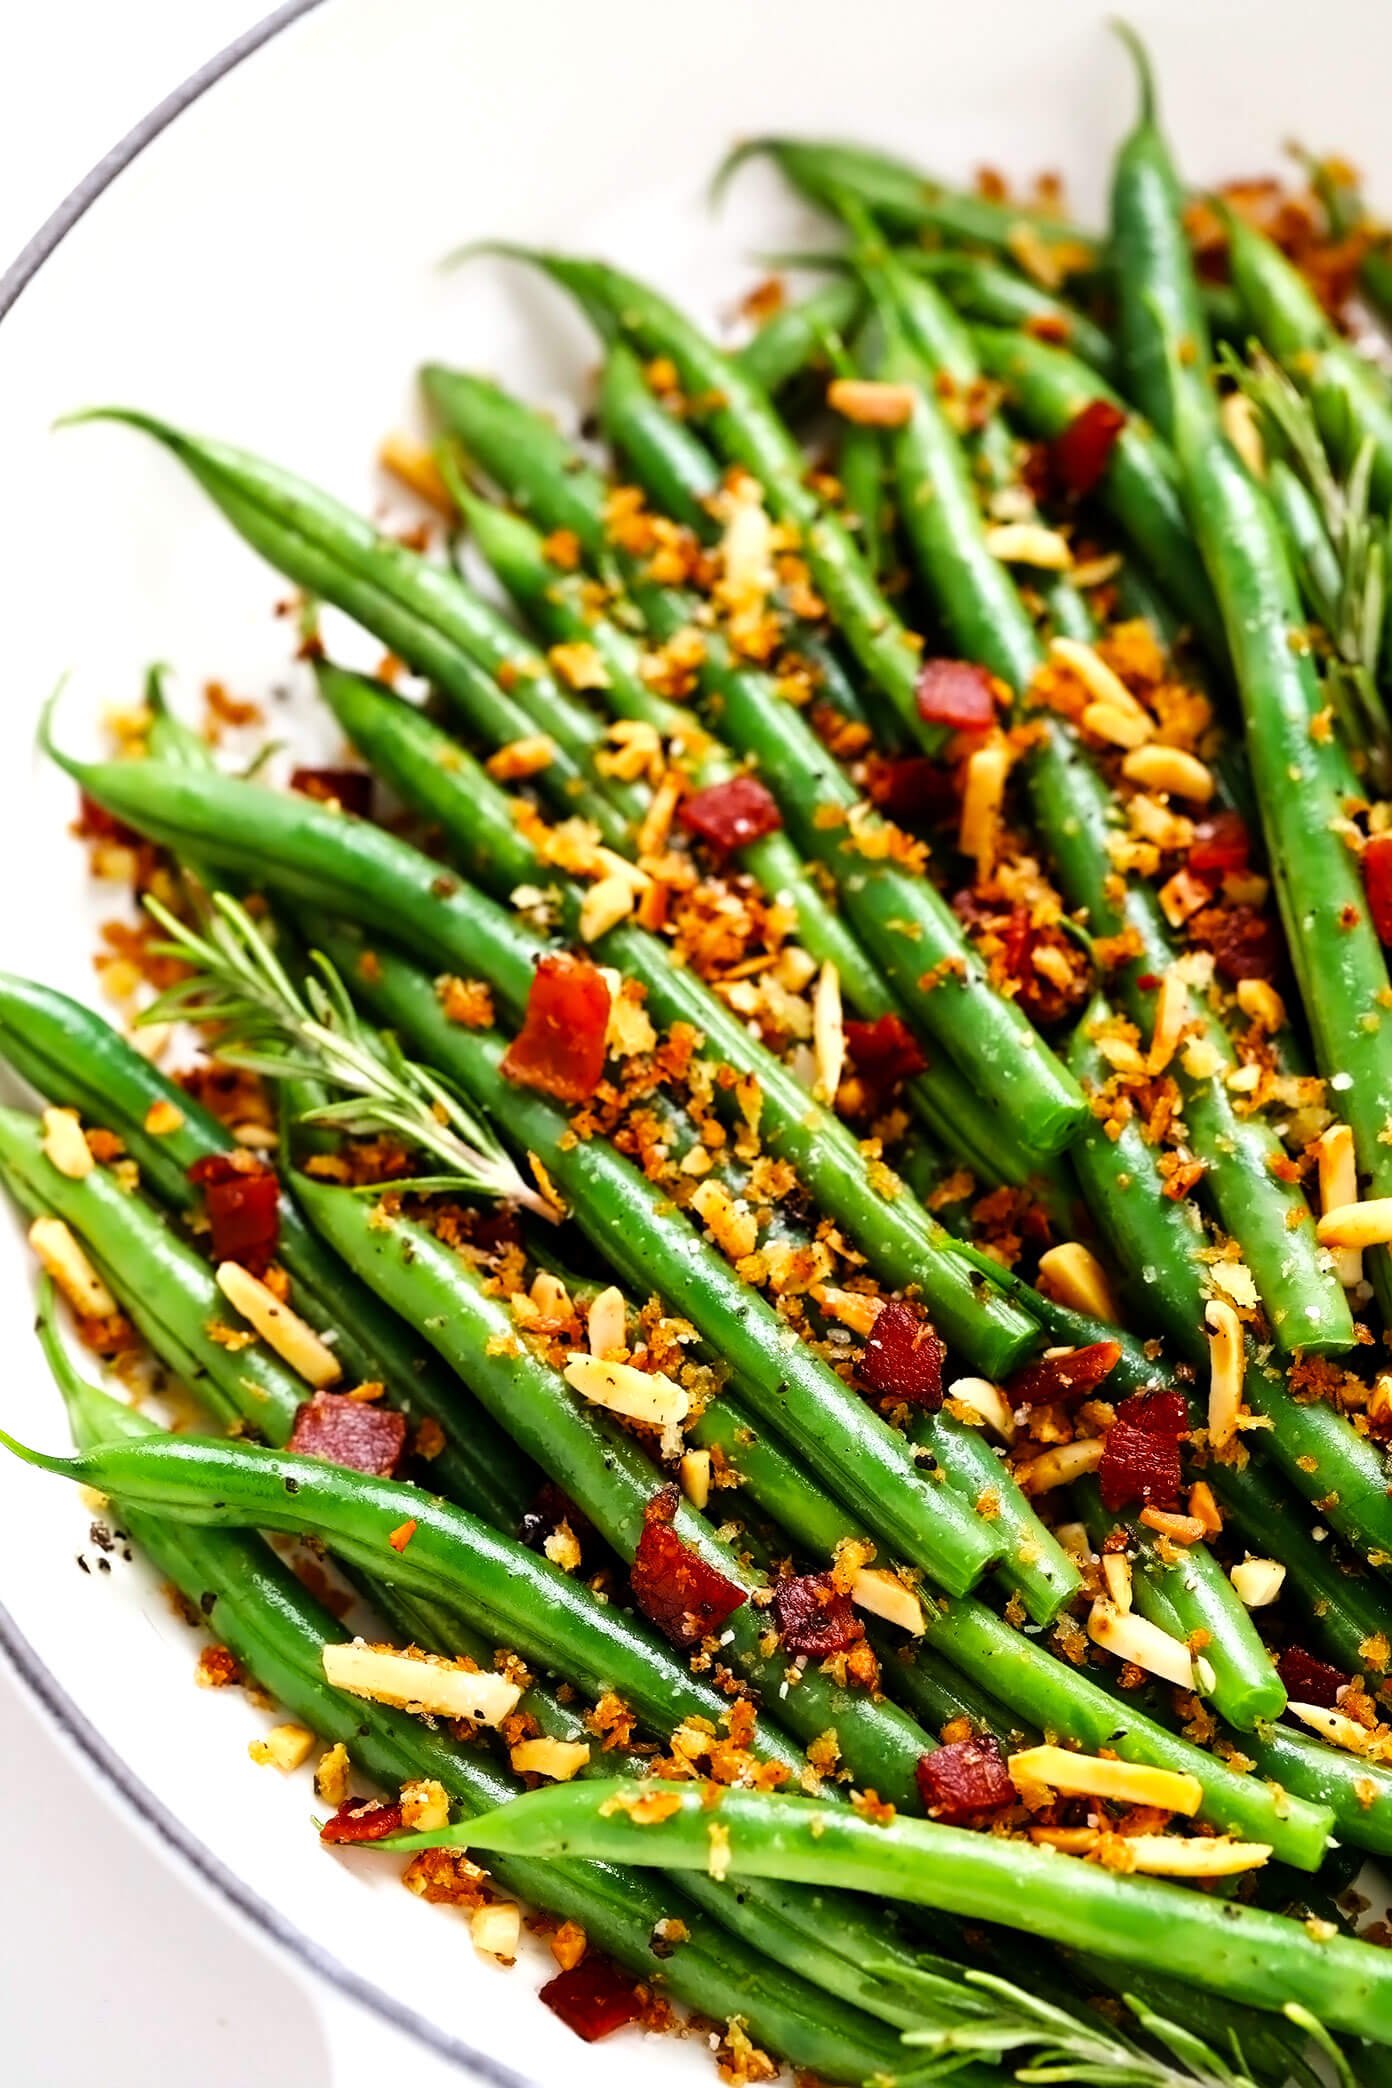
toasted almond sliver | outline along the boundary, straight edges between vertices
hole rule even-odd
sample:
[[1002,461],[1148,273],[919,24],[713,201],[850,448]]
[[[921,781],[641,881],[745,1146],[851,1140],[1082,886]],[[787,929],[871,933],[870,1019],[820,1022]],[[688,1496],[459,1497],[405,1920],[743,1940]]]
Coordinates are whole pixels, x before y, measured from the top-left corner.
[[1092,701],[1120,711],[1134,713],[1150,729],[1154,729],[1148,713],[1115,671],[1104,661],[1094,646],[1082,641],[1061,637],[1050,639],[1048,650],[1051,661],[1065,668],[1083,685]]
[[646,1372],[628,1364],[604,1361],[591,1356],[571,1355],[563,1371],[566,1381],[589,1402],[623,1416],[664,1429],[679,1424],[685,1419],[691,1405],[687,1391],[662,1373]]
[[1126,1804],[1149,1806],[1193,1816],[1202,1801],[1203,1787],[1194,1776],[1151,1766],[1077,1753],[1052,1745],[1040,1745],[1010,1756],[1006,1764],[1013,1780],[1022,1785],[1041,1784],[1062,1794],[1097,1797]]
[[1212,771],[1195,756],[1181,749],[1152,742],[1128,752],[1122,763],[1122,774],[1145,789],[1159,791],[1201,804],[1211,801],[1216,786]]
[[926,1627],[921,1602],[915,1590],[891,1572],[875,1568],[861,1568],[853,1577],[850,1589],[851,1600],[857,1606],[914,1636],[922,1635]]
[[880,1308],[880,1299],[872,1295],[817,1283],[811,1293],[817,1303],[827,1315],[863,1338],[871,1333]]
[[1254,1558],[1250,1556],[1230,1569],[1230,1580],[1241,1602],[1249,1609],[1265,1607],[1275,1600],[1279,1593],[1286,1577],[1286,1567],[1279,1561],[1268,1558]]
[[1232,391],[1223,396],[1219,405],[1219,417],[1223,430],[1236,453],[1255,478],[1265,479],[1267,468],[1266,451],[1252,400],[1244,392]]
[[854,378],[836,378],[828,385],[827,405],[843,418],[856,425],[883,428],[903,427],[912,419],[916,403],[916,393],[911,385]]
[[1356,1754],[1367,1754],[1372,1737],[1367,1729],[1351,1716],[1334,1708],[1300,1702],[1288,1702],[1286,1710],[1335,1746]]
[[953,1381],[947,1388],[946,1400],[959,1402],[974,1414],[1006,1444],[1014,1443],[1016,1432],[1014,1414],[1003,1392],[994,1384],[982,1378],[967,1377]]
[[1137,748],[1152,736],[1154,728],[1144,714],[1135,709],[1123,709],[1115,705],[1101,702],[1091,702],[1082,710],[1081,723],[1086,730],[1114,745],[1129,749]]
[[1124,1614],[1109,1602],[1100,1599],[1093,1604],[1087,1623],[1088,1636],[1096,1643],[1123,1661],[1128,1661],[1182,1688],[1194,1690],[1200,1680],[1193,1657],[1184,1643],[1134,1612]]
[[518,1742],[510,1751],[511,1766],[519,1774],[539,1774],[558,1782],[570,1781],[591,1759],[591,1748],[587,1742],[565,1740],[544,1736]]
[[1017,1470],[1016,1477],[1026,1494],[1035,1495],[1072,1481],[1096,1469],[1101,1460],[1104,1446],[1101,1437],[1080,1439],[1044,1452]]
[[288,1774],[302,1766],[315,1744],[314,1735],[303,1726],[288,1723],[275,1726],[262,1740],[253,1741],[250,1750],[253,1759]]
[[420,498],[446,516],[454,516],[454,504],[433,456],[427,447],[409,435],[398,432],[389,434],[381,442],[378,454],[378,464]]
[[697,1448],[685,1451],[679,1462],[678,1473],[684,1495],[694,1508],[703,1513],[710,1498],[712,1462],[709,1450]]
[[1077,1565],[1086,1566],[1094,1556],[1090,1540],[1086,1528],[1081,1522],[1071,1521],[1057,1525],[1055,1533],[1059,1543]]
[[521,1933],[521,1909],[515,1902],[493,1902],[475,1908],[470,1916],[470,1933],[475,1948],[481,1955],[495,1958],[504,1963],[513,1963],[519,1950]]
[[817,1076],[814,1093],[818,1099],[829,1105],[833,1102],[840,1084],[846,1053],[846,1042],[839,971],[834,962],[828,960],[821,966],[813,1001],[813,1042]]
[[1121,1614],[1129,1614],[1133,1607],[1133,1571],[1131,1563],[1125,1554],[1102,1552],[1100,1560],[1101,1573],[1110,1601]]
[[1138,1520],[1147,1528],[1179,1545],[1186,1546],[1200,1542],[1205,1534],[1205,1525],[1198,1517],[1161,1509],[1148,1505],[1142,1509]]
[[80,1316],[91,1318],[111,1318],[118,1312],[117,1302],[96,1271],[84,1250],[65,1222],[58,1218],[43,1216],[34,1220],[28,1231],[28,1240],[40,1263],[64,1297]]
[[995,736],[985,745],[974,750],[967,760],[959,832],[960,851],[975,861],[978,881],[988,878],[993,868],[998,844],[1005,787],[1010,765],[1010,748],[1003,736]]
[[588,944],[598,940],[633,912],[636,894],[632,882],[618,875],[605,877],[587,888],[582,899],[579,918],[579,931],[581,939]]
[[1317,1238],[1322,1245],[1337,1249],[1365,1249],[1392,1243],[1392,1197],[1349,1202],[1329,1209],[1317,1220]]
[[[1357,1164],[1352,1132],[1346,1124],[1338,1123],[1327,1128],[1317,1143],[1319,1191],[1322,1212],[1327,1213],[1356,1205],[1358,1198]],[[1335,1271],[1341,1285],[1346,1288],[1356,1287],[1363,1280],[1362,1254],[1354,1247],[1334,1251]]]
[[691,1206],[707,1227],[716,1243],[729,1259],[736,1261],[754,1252],[757,1245],[757,1219],[754,1212],[743,1200],[735,1198],[724,1184],[714,1179],[701,1181],[691,1198]]
[[91,1172],[95,1162],[82,1130],[78,1113],[72,1109],[51,1107],[43,1109],[41,1120],[43,1129],[42,1150],[53,1167],[68,1179],[79,1180]]
[[1065,1242],[1047,1250],[1038,1260],[1038,1272],[1043,1281],[1041,1287],[1061,1304],[1112,1324],[1120,1324],[1121,1315],[1105,1271],[1095,1255],[1081,1242]]
[[518,1685],[493,1672],[472,1671],[430,1656],[418,1656],[357,1641],[323,1646],[323,1672],[331,1685],[357,1695],[407,1709],[496,1727],[515,1708],[523,1692]]
[[1213,1537],[1222,1534],[1223,1524],[1221,1513],[1211,1487],[1206,1481],[1197,1481],[1190,1489],[1188,1508],[1189,1515],[1200,1523],[1205,1537]]
[[1249,1018],[1271,1033],[1278,1031],[1286,1025],[1287,1012],[1280,994],[1268,981],[1256,978],[1247,978],[1236,983],[1235,994],[1239,1007]]
[[276,1296],[265,1284],[234,1261],[223,1261],[216,1269],[216,1284],[233,1307],[298,1375],[315,1389],[324,1389],[340,1380],[343,1367],[334,1353],[312,1328]]
[[610,1286],[593,1299],[587,1314],[587,1337],[592,1355],[600,1359],[621,1360],[627,1350],[626,1304],[622,1293],[614,1286]]
[[1245,1368],[1245,1355],[1242,1325],[1232,1304],[1224,1299],[1209,1299],[1204,1316],[1209,1327],[1210,1385],[1208,1408],[1208,1429],[1210,1444],[1219,1450],[1231,1442],[1238,1429],[1241,1417]]
[[1162,1835],[1127,1836],[1125,1845],[1134,1870],[1148,1875],[1200,1878],[1230,1876],[1263,1866],[1273,1853],[1270,1845],[1232,1840],[1226,1837],[1186,1837]]
[[1003,563],[1023,565],[1043,570],[1064,571],[1072,565],[1072,551],[1067,537],[1036,522],[1005,522],[987,527],[984,533],[985,546],[993,556]]

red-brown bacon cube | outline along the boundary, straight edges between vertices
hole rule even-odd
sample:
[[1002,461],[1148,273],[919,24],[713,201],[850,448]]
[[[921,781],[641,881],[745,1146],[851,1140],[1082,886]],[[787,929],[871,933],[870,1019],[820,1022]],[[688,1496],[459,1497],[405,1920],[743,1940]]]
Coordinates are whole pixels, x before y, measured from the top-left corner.
[[320,1829],[321,1842],[332,1845],[347,1845],[376,1842],[400,1832],[403,1825],[402,1805],[375,1799],[349,1798]]
[[881,1304],[869,1336],[860,1366],[860,1378],[867,1389],[878,1396],[921,1406],[934,1412],[941,1407],[943,1396],[942,1374],[946,1350],[923,1309],[906,1301],[890,1299]]
[[926,1811],[946,1824],[964,1825],[1001,1811],[1015,1802],[1016,1793],[1000,1748],[993,1736],[984,1734],[948,1743],[921,1757],[916,1766],[916,1779]]
[[189,1179],[203,1191],[215,1260],[234,1260],[253,1274],[263,1275],[278,1248],[280,1184],[275,1170],[263,1160],[240,1147],[203,1156],[188,1168]]
[[1050,475],[1062,490],[1076,497],[1085,496],[1095,488],[1106,469],[1115,446],[1126,425],[1126,413],[1106,399],[1094,399],[1082,408],[1048,447]]
[[1008,1380],[1004,1388],[1012,1406],[1029,1406],[1062,1402],[1087,1396],[1106,1379],[1120,1358],[1120,1345],[1112,1340],[1085,1345],[1060,1356],[1046,1357],[1025,1366]]
[[1299,1645],[1290,1645],[1281,1653],[1278,1663],[1278,1673],[1291,1701],[1332,1708],[1337,1704],[1340,1690],[1345,1687],[1349,1678],[1335,1667],[1315,1656]]
[[406,1417],[395,1410],[343,1394],[318,1391],[298,1408],[288,1449],[375,1476],[395,1477],[404,1452],[407,1430]]
[[593,1095],[603,1076],[611,993],[598,968],[586,958],[561,953],[544,956],[533,975],[522,1029],[508,1047],[502,1062],[503,1076],[516,1084],[532,1088],[566,1102],[581,1102]]
[[775,1585],[772,1608],[780,1639],[786,1650],[818,1659],[845,1651],[863,1636],[863,1627],[847,1595],[839,1590],[829,1574],[817,1573],[784,1578]]
[[714,1569],[678,1536],[673,1527],[678,1499],[675,1487],[666,1487],[648,1503],[629,1581],[639,1609],[676,1645],[687,1647],[720,1630],[730,1615],[746,1601],[745,1591]]
[[977,732],[988,730],[996,722],[997,706],[993,681],[985,669],[965,660],[936,658],[923,661],[916,681],[916,703],[921,719],[952,731]]
[[641,2017],[642,2001],[633,1982],[604,1956],[589,1949],[577,1964],[561,1972],[540,1989],[540,1999],[586,2043],[593,2043]]
[[753,775],[742,774],[696,792],[682,801],[678,811],[682,825],[695,835],[723,853],[733,852],[780,828],[783,823],[777,803],[765,785]]
[[1133,1396],[1119,1408],[1106,1436],[1097,1476],[1103,1504],[1111,1513],[1134,1501],[1164,1509],[1176,1506],[1182,1478],[1180,1446],[1190,1424],[1184,1400],[1177,1392],[1159,1391]]

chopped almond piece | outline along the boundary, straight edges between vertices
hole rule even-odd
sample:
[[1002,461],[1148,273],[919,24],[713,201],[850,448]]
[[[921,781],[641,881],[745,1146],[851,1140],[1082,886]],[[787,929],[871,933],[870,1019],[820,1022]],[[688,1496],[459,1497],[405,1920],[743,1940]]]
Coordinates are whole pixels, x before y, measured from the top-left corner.
[[895,1574],[876,1568],[861,1568],[854,1574],[849,1591],[853,1604],[914,1636],[922,1635],[926,1627],[921,1602],[916,1592]]
[[416,1712],[496,1726],[515,1709],[523,1690],[497,1673],[466,1669],[444,1659],[367,1644],[361,1640],[323,1646],[324,1677],[333,1686],[354,1694]]
[[711,1455],[706,1449],[693,1449],[685,1452],[680,1461],[678,1471],[683,1493],[692,1506],[699,1511],[704,1511],[709,1501],[711,1486]]
[[1249,1609],[1265,1607],[1274,1601],[1280,1592],[1286,1576],[1286,1568],[1281,1562],[1267,1558],[1254,1558],[1249,1556],[1229,1570],[1231,1582],[1242,1603]]
[[1198,1481],[1190,1489],[1188,1511],[1191,1517],[1200,1524],[1205,1537],[1214,1537],[1222,1534],[1223,1524],[1221,1513],[1211,1487],[1206,1481]]
[[811,1294],[826,1314],[862,1337],[867,1337],[872,1330],[880,1308],[881,1299],[868,1293],[851,1291],[824,1284],[814,1286]]
[[1072,552],[1067,537],[1036,522],[1004,522],[988,526],[984,533],[985,546],[992,556],[1005,564],[1019,564],[1043,570],[1064,571],[1072,565]]
[[586,944],[597,941],[633,912],[636,896],[635,888],[631,881],[621,876],[606,876],[587,889],[582,900],[579,919],[579,935]]
[[144,1119],[144,1128],[151,1136],[167,1136],[182,1127],[185,1121],[184,1112],[168,1097],[159,1097],[151,1104]]
[[1211,1375],[1208,1409],[1208,1429],[1210,1444],[1220,1450],[1231,1442],[1240,1425],[1245,1371],[1245,1351],[1242,1325],[1232,1304],[1223,1299],[1209,1299],[1205,1315],[1210,1330],[1209,1341]]
[[816,1070],[815,1097],[828,1104],[833,1102],[839,1087],[846,1054],[846,1043],[839,972],[835,964],[829,960],[821,966],[813,1003],[813,1041]]
[[449,1821],[449,1797],[443,1785],[432,1779],[409,1782],[402,1786],[400,1797],[403,1827],[414,1832],[434,1832],[447,1826]]
[[1199,803],[1210,802],[1216,786],[1212,771],[1194,755],[1180,749],[1152,742],[1133,749],[1122,761],[1122,774],[1145,789],[1159,791]]
[[555,742],[543,732],[519,738],[500,747],[487,759],[485,766],[489,775],[501,782],[524,780],[541,773],[554,761],[556,754]]
[[1009,1403],[999,1387],[985,1379],[968,1377],[953,1381],[948,1387],[945,1395],[947,1403],[957,1402],[967,1409],[1007,1444],[1014,1443],[1016,1431],[1014,1415]]
[[80,1180],[90,1173],[95,1163],[75,1110],[51,1107],[43,1110],[41,1119],[43,1130],[42,1150],[52,1166],[68,1179]]
[[1365,1249],[1392,1243],[1392,1197],[1349,1202],[1329,1209],[1317,1220],[1317,1238],[1322,1245],[1337,1249]]
[[1258,978],[1246,978],[1236,982],[1235,993],[1239,1006],[1248,1018],[1272,1034],[1286,1026],[1287,1012],[1280,994],[1268,981]]
[[118,1311],[117,1302],[98,1274],[78,1241],[64,1221],[46,1216],[34,1219],[26,1236],[41,1265],[79,1316],[94,1319],[112,1318]]
[[626,1304],[622,1293],[614,1286],[609,1286],[592,1301],[587,1314],[587,1336],[591,1354],[601,1359],[621,1360],[627,1352]]
[[741,1200],[734,1198],[723,1184],[712,1178],[701,1182],[691,1197],[691,1206],[706,1225],[716,1243],[731,1260],[737,1261],[754,1252],[757,1245],[757,1222],[753,1211]]
[[1133,750],[1145,743],[1152,735],[1154,728],[1144,714],[1133,708],[1124,710],[1111,704],[1093,702],[1084,707],[1080,721],[1086,730],[1114,745]]
[[1287,1711],[1333,1745],[1356,1754],[1366,1754],[1374,1744],[1374,1736],[1354,1718],[1335,1708],[1317,1704],[1292,1701],[1287,1704]]
[[1143,707],[1118,675],[1102,658],[1093,645],[1064,637],[1050,639],[1048,650],[1050,661],[1065,668],[1083,685],[1092,701],[1123,713],[1133,713],[1150,731],[1152,722]]
[[379,465],[406,486],[417,496],[445,516],[452,517],[455,511],[453,501],[433,456],[427,447],[404,433],[391,433],[384,438],[378,452]]
[[609,676],[601,656],[595,645],[587,641],[579,640],[554,645],[548,650],[547,661],[569,688],[578,692],[609,687]]
[[[1330,1125],[1317,1142],[1319,1188],[1322,1213],[1328,1213],[1355,1205],[1358,1198],[1357,1166],[1352,1132],[1345,1123]],[[1335,1270],[1340,1284],[1346,1288],[1356,1287],[1363,1279],[1362,1255],[1357,1248],[1343,1248],[1334,1253]]]
[[533,1774],[545,1776],[556,1782],[565,1782],[573,1779],[592,1757],[590,1743],[543,1736],[518,1742],[510,1750],[510,1764],[518,1774]]
[[646,1372],[626,1363],[604,1361],[591,1356],[571,1355],[563,1373],[567,1382],[590,1402],[622,1416],[665,1429],[679,1425],[685,1419],[691,1405],[687,1391],[671,1379],[659,1372]]
[[1121,1314],[1105,1271],[1092,1251],[1080,1242],[1066,1242],[1049,1249],[1039,1258],[1038,1269],[1042,1289],[1063,1305],[1111,1324],[1121,1324]]
[[828,387],[827,403],[831,410],[855,425],[882,428],[901,428],[913,417],[917,394],[911,385],[854,378],[835,378]]
[[1143,1525],[1177,1545],[1188,1546],[1202,1541],[1206,1528],[1200,1519],[1192,1515],[1161,1509],[1150,1504],[1141,1510],[1138,1519]]
[[994,867],[998,845],[1006,783],[1010,766],[1010,749],[1003,736],[996,735],[985,745],[974,750],[967,760],[959,833],[959,848],[974,861],[978,883],[988,879]]
[[1093,1796],[1126,1805],[1145,1806],[1192,1816],[1197,1811],[1203,1796],[1202,1784],[1194,1776],[1147,1765],[1082,1754],[1054,1745],[1040,1745],[1009,1756],[1006,1764],[1013,1780],[1022,1785],[1043,1785],[1063,1795]]
[[283,1773],[291,1773],[302,1766],[314,1745],[314,1735],[303,1726],[287,1723],[275,1726],[264,1739],[253,1740],[249,1747],[251,1758],[261,1764],[275,1767]]
[[1193,1657],[1187,1645],[1136,1613],[1123,1613],[1109,1602],[1099,1600],[1094,1603],[1087,1619],[1088,1637],[1118,1658],[1187,1690],[1211,1689],[1213,1682],[1212,1669],[1206,1661]]
[[321,1756],[314,1773],[314,1785],[317,1796],[335,1811],[345,1804],[350,1794],[350,1762],[346,1747],[342,1742],[337,1742]]
[[234,1261],[220,1262],[215,1275],[218,1287],[234,1308],[298,1375],[318,1391],[340,1380],[343,1368],[335,1354],[307,1323],[282,1302],[269,1287]]
[[1036,1495],[1072,1481],[1096,1469],[1101,1462],[1104,1445],[1101,1437],[1079,1439],[1046,1451],[1016,1471],[1017,1480],[1027,1494]]
[[486,1903],[473,1911],[470,1917],[471,1938],[477,1951],[482,1955],[493,1957],[507,1965],[515,1962],[520,1942],[521,1930],[521,1911],[517,1904],[509,1902]]
[[1121,1614],[1129,1614],[1133,1607],[1133,1571],[1130,1559],[1122,1552],[1102,1552],[1100,1561],[1102,1576],[1110,1600]]

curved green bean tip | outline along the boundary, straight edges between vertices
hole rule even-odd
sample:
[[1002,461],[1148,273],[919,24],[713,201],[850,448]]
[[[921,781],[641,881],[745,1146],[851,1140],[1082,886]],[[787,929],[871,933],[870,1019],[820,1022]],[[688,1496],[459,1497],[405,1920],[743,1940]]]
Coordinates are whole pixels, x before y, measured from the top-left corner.
[[0,1428],[0,1446],[31,1466],[69,1479],[80,1480],[83,1476],[84,1467],[81,1459],[66,1457],[40,1451],[23,1443]]
[[766,156],[778,157],[789,141],[775,134],[765,134],[737,142],[722,158],[711,176],[707,191],[708,205],[713,209],[720,206],[732,179],[743,166],[757,157]]
[[790,250],[756,250],[749,258],[760,266],[771,268],[795,268],[809,271],[822,270],[829,272],[845,273],[852,264],[852,256],[844,249],[794,249]]
[[1134,62],[1140,94],[1139,124],[1143,126],[1155,124],[1157,111],[1157,102],[1153,66],[1148,50],[1134,26],[1122,17],[1112,17],[1109,26],[1125,46]]
[[69,775],[80,781],[92,766],[65,752],[58,746],[53,734],[53,718],[68,681],[69,673],[65,671],[41,707],[36,733],[36,743],[42,753],[52,760]]
[[480,240],[469,242],[447,254],[438,266],[449,269],[479,257],[501,258],[538,269],[575,297],[596,329],[606,341],[618,339],[619,329],[615,315],[604,300],[593,295],[586,282],[586,272],[592,264],[582,259],[517,242],[501,240]]

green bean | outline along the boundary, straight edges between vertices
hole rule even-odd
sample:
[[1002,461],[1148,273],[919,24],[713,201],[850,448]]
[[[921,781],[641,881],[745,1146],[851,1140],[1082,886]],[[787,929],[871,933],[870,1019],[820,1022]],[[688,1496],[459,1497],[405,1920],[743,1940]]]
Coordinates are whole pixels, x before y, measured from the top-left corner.
[[1277,1778],[1284,1787],[1332,1810],[1339,1839],[1378,1856],[1392,1855],[1392,1768],[1377,1760],[1343,1752],[1290,1725],[1263,1722],[1242,1738],[1241,1745],[1262,1774]]
[[1312,1951],[1306,1928],[1283,1918],[1156,1880],[1120,1875],[1032,1844],[1006,1843],[996,1836],[904,1819],[881,1825],[805,1799],[728,1791],[713,1811],[690,1786],[671,1785],[673,1811],[657,1824],[638,1825],[627,1805],[654,1785],[575,1785],[529,1794],[492,1816],[424,1841],[555,1856],[589,1852],[617,1860],[705,1868],[716,1857],[728,1873],[829,1880],[1037,1933],[1042,1926],[1057,1941],[1111,1959],[1137,1958],[1151,1968],[1260,2008],[1280,2011],[1294,1992],[1330,2027],[1392,2044],[1392,1967],[1366,1944],[1335,1936]]
[[855,326],[864,302],[859,285],[850,279],[834,279],[799,301],[784,304],[757,328],[756,332],[734,357],[744,375],[772,398],[822,353],[828,336],[847,336]]
[[1109,382],[1116,380],[1118,352],[1106,331],[1081,311],[1021,275],[981,254],[907,250],[903,253],[904,266],[928,274],[962,315],[990,326],[1017,329],[1060,346]]

